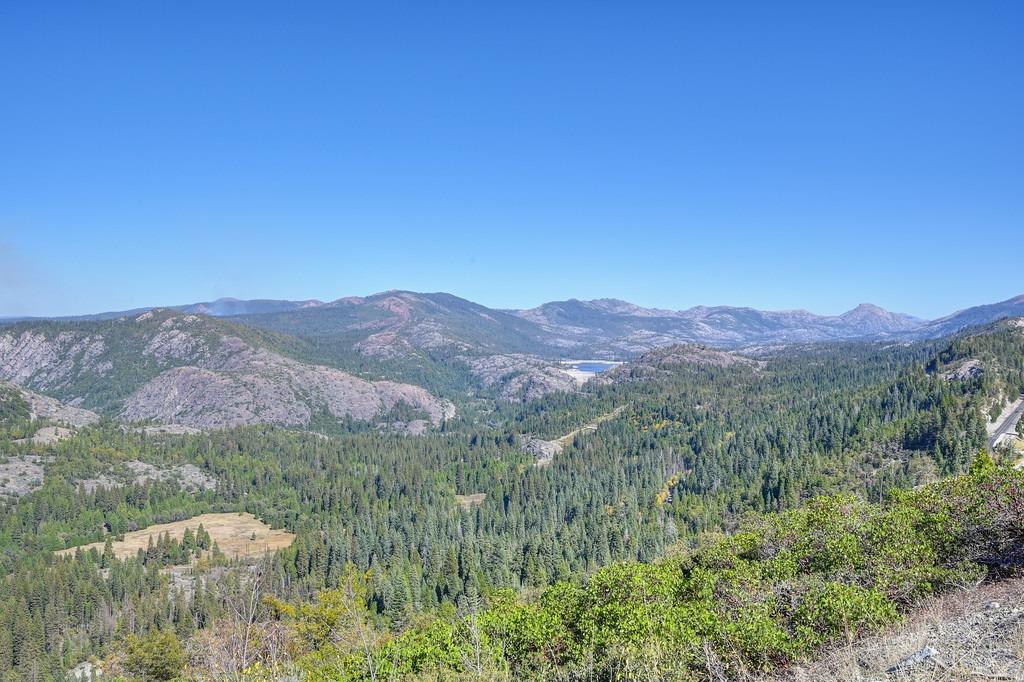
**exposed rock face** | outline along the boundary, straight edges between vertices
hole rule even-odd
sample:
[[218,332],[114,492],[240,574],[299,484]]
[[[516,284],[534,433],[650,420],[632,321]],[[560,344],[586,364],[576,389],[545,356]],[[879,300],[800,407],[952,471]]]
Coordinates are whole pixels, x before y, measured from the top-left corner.
[[733,347],[755,343],[785,343],[862,338],[881,338],[914,334],[924,325],[923,321],[910,316],[886,311],[866,303],[839,316],[820,316],[803,310],[763,311],[747,308],[721,306],[713,307],[701,306],[679,311],[645,308],[614,299],[572,300],[548,303],[533,309],[512,312],[539,326],[563,347],[575,346],[588,349],[589,357],[612,358],[678,343],[704,343]]
[[30,330],[19,334],[0,334],[0,378],[22,385],[30,384],[41,390],[50,390],[60,387],[77,371],[86,370],[102,376],[111,370],[109,363],[98,361],[104,350],[104,340],[98,336],[80,335],[69,331],[50,336]]
[[443,316],[445,311],[435,301],[407,292],[389,292],[367,299],[344,299],[331,305],[354,306],[366,306],[383,314],[369,323],[350,323],[351,329],[379,330],[355,344],[355,348],[365,355],[384,358],[403,357],[419,350],[432,351],[443,350],[447,352],[467,352],[473,350],[472,346],[459,339],[438,319],[431,315]]
[[475,358],[467,357],[463,359],[485,388],[498,387],[498,397],[507,400],[532,400],[552,392],[577,390],[578,383],[573,376],[560,367],[540,358],[521,354],[493,355]]
[[[0,377],[54,392],[75,402],[93,402],[97,377],[130,386],[124,398],[113,405],[120,417],[129,421],[152,420],[199,428],[217,428],[256,423],[271,423],[304,426],[320,413],[340,419],[372,420],[402,403],[422,412],[433,425],[454,414],[453,406],[417,386],[387,381],[368,381],[334,368],[304,363],[250,343],[230,333],[231,328],[199,316],[155,311],[93,329],[83,324],[68,330],[48,329],[46,334],[29,328],[0,333]],[[109,343],[102,333],[117,334],[118,343]]]
[[837,317],[839,321],[865,336],[896,334],[916,329],[921,326],[922,321],[909,315],[890,312],[872,304],[862,303],[855,308]]
[[[167,369],[128,397],[120,416],[128,420],[152,419],[202,428],[213,428],[255,423],[274,423],[290,425],[307,425],[320,408],[334,417],[368,421],[403,402],[426,413],[433,424],[453,415],[452,404],[437,399],[424,389],[411,385],[385,381],[367,381],[333,368],[305,364],[264,349],[254,349],[237,337],[222,337],[213,350],[205,349],[201,340],[175,326],[163,330],[145,350],[162,359],[191,357],[198,348],[205,352],[195,364]],[[187,325],[195,321],[185,318],[182,322]]]
[[342,298],[314,309],[296,310],[264,315],[250,315],[239,319],[247,324],[325,342],[346,344],[364,355],[385,359],[429,355],[448,359],[456,356],[519,353],[537,354],[549,348],[544,330],[508,311],[495,310],[445,293],[424,294],[406,291],[389,291],[366,297]]
[[31,438],[15,440],[14,443],[19,443],[30,442],[36,445],[49,445],[60,441],[69,438],[74,435],[75,431],[68,428],[52,426],[39,428]]
[[26,494],[42,486],[44,477],[44,471],[41,458],[33,455],[9,458],[4,462],[0,464],[0,497],[18,497]]
[[818,659],[798,663],[773,675],[760,678],[772,682],[805,682],[821,680],[899,680],[907,682],[932,682],[936,680],[1024,680],[1024,655],[1019,644],[1024,632],[1024,582],[1020,578],[952,591],[929,599],[914,607],[899,624],[877,634],[864,636],[832,650],[823,651]]
[[645,308],[625,301],[610,299],[554,301],[528,310],[494,310],[447,294],[392,291],[361,298],[344,298],[313,309],[288,310],[269,315],[250,315],[245,322],[302,336],[311,330],[321,337],[327,329],[346,338],[359,330],[366,332],[352,341],[361,352],[378,357],[394,357],[418,350],[441,350],[474,355],[524,353],[548,357],[581,356],[616,360],[667,345],[683,343],[711,344],[725,348],[860,339],[912,339],[942,336],[967,326],[985,324],[1005,316],[1024,315],[1024,296],[965,310],[931,322],[864,303],[840,315],[819,315],[803,310],[764,311],[746,307],[698,306],[683,310]]
[[[841,315],[818,315],[802,310],[764,311],[746,307],[698,306],[683,310],[647,308],[616,299],[554,301],[528,310],[494,310],[448,294],[389,291],[365,297],[347,297],[330,302],[225,299],[176,307],[179,312],[231,317],[250,325],[300,336],[342,342],[368,356],[388,359],[435,349],[448,356],[524,353],[549,357],[580,356],[617,360],[658,347],[680,343],[701,343],[727,347],[742,347],[854,339],[912,339],[941,337],[965,327],[990,323],[1000,318],[1024,315],[1024,296],[966,309],[931,322],[864,303]],[[83,316],[78,320],[130,318],[146,312],[142,309]]]
[[1024,316],[1024,294],[998,303],[978,306],[959,311],[948,316],[929,322],[924,328],[921,336],[936,337],[950,334],[966,327],[985,324],[1003,318]]
[[554,456],[558,454],[563,450],[563,446],[557,441],[545,440],[537,438],[529,438],[523,445],[524,450],[537,458],[536,466],[546,466],[550,464]]
[[730,351],[723,351],[696,345],[674,345],[645,353],[634,361],[619,366],[603,373],[591,380],[598,383],[621,383],[651,379],[687,367],[716,367],[745,366],[756,369],[761,366],[761,362]]
[[151,419],[201,428],[215,428],[257,423],[273,423],[302,426],[310,423],[316,409],[323,408],[334,417],[367,421],[403,402],[428,414],[432,423],[436,424],[453,414],[452,404],[437,399],[422,388],[391,382],[369,382],[332,368],[306,365],[278,356],[260,353],[248,364],[234,357],[220,371],[191,366],[168,369],[129,396],[121,413],[122,418],[131,421]]
[[91,411],[67,405],[53,398],[1,381],[0,385],[12,386],[30,406],[30,419],[42,419],[62,423],[74,427],[80,427],[95,423],[100,419],[99,415]]
[[954,368],[946,371],[942,375],[945,379],[968,380],[984,373],[984,365],[980,360],[974,359],[967,359]]

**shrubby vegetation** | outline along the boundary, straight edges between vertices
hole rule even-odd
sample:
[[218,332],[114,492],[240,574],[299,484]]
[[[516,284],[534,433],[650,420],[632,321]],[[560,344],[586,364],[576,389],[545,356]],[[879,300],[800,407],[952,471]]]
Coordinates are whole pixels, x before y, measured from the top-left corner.
[[425,617],[407,614],[396,632],[365,606],[366,576],[350,570],[342,588],[322,591],[314,602],[290,604],[271,598],[262,628],[285,623],[288,657],[273,663],[256,655],[249,668],[254,677],[299,670],[311,680],[393,679],[397,676],[425,679],[703,679],[712,671],[728,676],[771,669],[895,622],[903,611],[921,599],[947,589],[973,584],[1019,568],[1024,530],[1024,508],[1017,503],[1024,492],[1024,474],[1006,467],[995,467],[983,452],[973,472],[916,491],[895,493],[883,503],[872,504],[848,495],[817,498],[795,511],[746,517],[735,535],[705,539],[698,548],[653,563],[623,562],[601,569],[588,578],[560,582],[525,600],[508,590],[489,591],[483,598],[463,600],[458,611],[442,609]]

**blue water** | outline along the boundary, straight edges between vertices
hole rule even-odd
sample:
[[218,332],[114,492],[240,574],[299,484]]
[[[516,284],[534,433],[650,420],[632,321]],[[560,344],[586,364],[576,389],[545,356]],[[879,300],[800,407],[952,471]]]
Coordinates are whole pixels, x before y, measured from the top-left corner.
[[580,371],[596,373],[600,373],[609,369],[616,365],[613,363],[593,361],[589,362],[574,363],[572,367]]

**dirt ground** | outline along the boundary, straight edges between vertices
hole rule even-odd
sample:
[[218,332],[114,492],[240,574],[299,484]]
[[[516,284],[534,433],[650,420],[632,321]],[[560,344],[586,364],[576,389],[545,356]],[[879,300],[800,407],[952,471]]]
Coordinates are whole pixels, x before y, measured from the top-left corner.
[[[136,554],[139,549],[146,550],[150,536],[155,543],[165,531],[180,542],[187,527],[195,532],[201,524],[224,553],[230,558],[260,556],[289,546],[296,536],[283,530],[275,530],[248,513],[210,513],[175,522],[155,525],[125,534],[124,540],[112,543],[115,555],[122,559]],[[99,542],[82,546],[83,551],[94,547],[102,552],[104,543]],[[74,554],[76,547],[55,552],[59,555]]]

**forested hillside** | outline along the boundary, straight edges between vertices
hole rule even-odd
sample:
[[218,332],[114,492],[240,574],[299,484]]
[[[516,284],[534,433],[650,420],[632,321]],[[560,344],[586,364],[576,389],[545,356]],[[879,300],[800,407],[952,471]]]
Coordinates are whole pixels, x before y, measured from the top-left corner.
[[[215,665],[247,667],[257,680],[265,667],[298,665],[317,680],[439,669],[467,672],[478,666],[512,676],[558,676],[589,667],[598,678],[645,678],[639,660],[698,671],[705,640],[725,666],[771,666],[805,655],[844,629],[882,625],[919,595],[981,572],[982,557],[965,538],[934,528],[947,520],[924,493],[874,508],[892,493],[967,471],[985,444],[985,421],[995,405],[1024,388],[1024,335],[1019,325],[1003,323],[954,339],[915,344],[857,343],[773,351],[755,358],[686,346],[655,351],[575,391],[464,414],[419,437],[351,425],[351,432],[325,436],[263,425],[184,435],[155,435],[106,421],[46,446],[5,437],[0,447],[0,475],[31,465],[44,472],[39,485],[0,502],[0,568],[6,588],[0,597],[0,671],[14,680],[57,676],[91,656],[131,674],[143,649],[161,637],[183,642],[195,676]],[[140,527],[214,511],[246,511],[298,538],[255,570],[213,547],[161,537],[138,557],[122,560],[100,551],[60,560],[52,551],[112,538]],[[139,477],[139,461],[164,472],[192,466],[216,486],[186,488],[171,477]],[[603,415],[608,418],[568,440],[561,452],[541,466],[528,441],[562,437]],[[255,586],[278,601],[262,602],[242,628],[238,603]],[[8,428],[22,429],[27,415],[15,397],[0,401]],[[815,514],[836,527],[836,539],[807,537]],[[912,566],[883,563],[904,552],[903,541],[921,544]],[[634,590],[649,591],[657,609],[631,614]],[[976,505],[980,479],[965,479],[964,504]],[[785,608],[772,586],[780,580],[796,590]],[[746,513],[774,513],[801,508],[797,514],[743,522]],[[1016,475],[1003,471],[997,491],[1019,485]],[[819,495],[853,494],[854,498],[810,503]],[[635,650],[640,642],[659,647],[657,656]],[[357,629],[370,639],[348,650]],[[253,641],[238,649],[238,627]],[[709,533],[740,533],[711,543]]]

